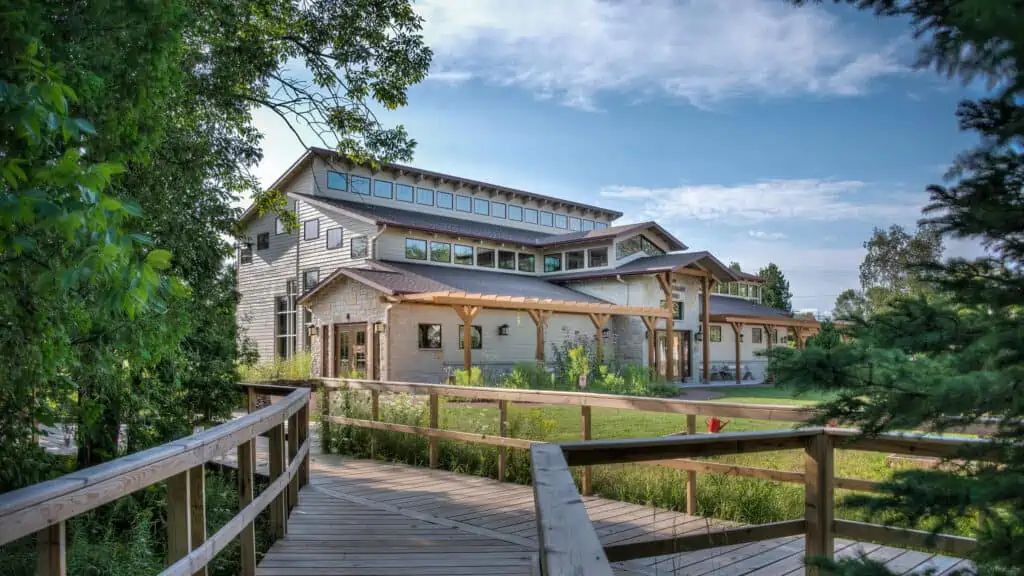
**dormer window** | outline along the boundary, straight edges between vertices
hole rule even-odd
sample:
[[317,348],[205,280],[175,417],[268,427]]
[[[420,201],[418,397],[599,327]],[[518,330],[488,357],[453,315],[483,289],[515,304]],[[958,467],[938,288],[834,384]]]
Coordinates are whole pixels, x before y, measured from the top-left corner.
[[554,216],[551,212],[541,211],[540,214],[540,224],[543,226],[552,227],[554,224]]
[[556,228],[566,229],[568,227],[567,220],[567,216],[560,214],[556,214],[554,217],[554,223]]
[[347,175],[343,173],[328,171],[327,174],[327,188],[335,190],[344,191],[348,191],[348,184]]
[[569,229],[573,231],[577,231],[581,230],[582,224],[581,219],[576,217],[569,217],[568,221]]
[[490,214],[490,205],[489,201],[484,199],[476,198],[474,201],[474,213],[479,215],[483,215],[485,216]]
[[456,201],[455,206],[457,211],[466,212],[472,212],[472,199],[468,196],[460,196],[462,195],[456,197]]
[[357,176],[352,175],[350,179],[350,191],[357,194],[364,195],[370,195],[370,179],[365,177]]
[[498,218],[506,218],[507,210],[507,205],[503,203],[497,202],[491,202],[491,216]]
[[594,221],[588,219],[584,219],[582,222],[582,230],[585,231],[590,231],[594,230]]
[[395,188],[396,190],[396,199],[403,202],[412,203],[414,199],[413,187],[409,185],[403,184],[396,184]]
[[523,218],[526,223],[534,224],[538,224],[538,211],[534,209],[524,208],[523,213]]
[[523,208],[519,206],[513,205],[509,205],[507,211],[507,215],[509,220],[519,221],[523,221]]

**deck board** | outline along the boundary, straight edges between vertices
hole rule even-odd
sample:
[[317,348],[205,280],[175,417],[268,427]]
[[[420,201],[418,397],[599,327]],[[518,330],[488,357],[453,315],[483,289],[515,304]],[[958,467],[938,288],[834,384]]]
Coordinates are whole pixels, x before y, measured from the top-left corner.
[[[531,488],[483,478],[399,464],[314,454],[310,487],[303,488],[285,538],[275,543],[256,570],[260,576],[436,575],[535,575],[537,541]],[[798,536],[628,561],[613,566],[618,576],[685,574],[739,576],[802,575],[804,538]],[[700,532],[733,524],[645,506],[587,496],[583,500],[603,544],[634,542]],[[836,539],[836,556],[866,553],[898,572],[913,573],[929,568],[942,571],[969,566],[965,561],[926,553]]]

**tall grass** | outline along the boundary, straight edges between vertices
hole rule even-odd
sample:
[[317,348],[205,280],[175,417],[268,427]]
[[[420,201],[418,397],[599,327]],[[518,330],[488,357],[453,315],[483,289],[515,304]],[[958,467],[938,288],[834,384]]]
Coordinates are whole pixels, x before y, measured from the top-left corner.
[[276,380],[301,380],[310,378],[312,357],[309,352],[301,352],[288,359],[276,359],[271,361],[239,366],[239,374],[242,382],[262,382]]

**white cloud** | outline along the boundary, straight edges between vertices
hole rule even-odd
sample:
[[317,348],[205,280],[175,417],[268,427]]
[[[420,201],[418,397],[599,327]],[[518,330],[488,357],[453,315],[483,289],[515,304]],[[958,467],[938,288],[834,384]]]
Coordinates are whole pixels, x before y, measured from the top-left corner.
[[737,95],[860,94],[878,77],[908,72],[893,53],[903,42],[883,43],[860,36],[841,24],[838,18],[818,6],[794,7],[777,0],[634,0],[614,2],[603,0],[420,0],[415,7],[426,20],[424,35],[435,54],[435,73],[443,80],[477,78],[495,84],[521,87],[543,98],[555,98],[568,105],[591,109],[602,92],[676,96],[698,105]]
[[732,186],[712,185],[681,186],[673,188],[647,188],[631,186],[609,186],[602,190],[601,196],[616,199],[629,199],[639,212],[648,217],[666,221],[727,219],[734,224],[746,224],[786,218],[820,221],[869,220],[901,221],[912,220],[919,216],[923,199],[915,195],[903,193],[886,194],[886,202],[870,202],[864,196],[868,183],[852,180],[793,179],[789,180],[768,180]]
[[749,237],[761,240],[781,240],[787,238],[786,234],[779,232],[769,232],[761,230],[756,230],[752,229],[747,232]]

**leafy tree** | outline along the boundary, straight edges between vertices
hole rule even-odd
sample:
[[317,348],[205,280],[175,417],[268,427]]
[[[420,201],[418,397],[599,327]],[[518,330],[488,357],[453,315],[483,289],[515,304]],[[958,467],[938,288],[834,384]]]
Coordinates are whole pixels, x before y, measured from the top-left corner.
[[[857,426],[868,436],[889,430],[922,429],[937,433],[990,416],[999,421],[991,436],[998,465],[959,466],[954,470],[913,470],[897,472],[879,497],[854,497],[848,501],[871,515],[886,514],[889,521],[939,531],[951,532],[964,517],[981,511],[984,519],[977,530],[978,545],[972,555],[980,574],[1020,575],[1024,564],[1024,452],[1019,448],[1024,438],[1024,411],[1019,392],[1024,373],[1024,269],[1024,196],[1020,195],[1024,178],[1024,76],[1022,72],[1024,8],[1020,2],[892,0],[847,0],[851,4],[911,22],[916,36],[924,39],[920,63],[961,78],[985,80],[994,88],[992,96],[961,102],[956,113],[961,128],[976,135],[978,144],[957,159],[944,184],[931,186],[923,224],[944,237],[978,239],[989,251],[984,257],[927,263],[915,271],[916,279],[930,287],[925,293],[905,289],[897,282],[883,286],[899,288],[889,302],[855,330],[852,341],[829,347],[808,346],[804,351],[773,350],[772,371],[804,388],[840,388],[838,399],[825,404],[821,422],[834,418]],[[885,567],[856,558],[820,563],[833,574],[889,574]],[[970,461],[978,450],[965,448],[957,457]]]
[[896,296],[927,291],[927,281],[921,276],[927,267],[939,261],[943,247],[942,239],[936,228],[931,226],[919,226],[915,234],[910,234],[902,226],[894,225],[887,230],[875,228],[871,237],[864,245],[867,252],[860,266],[861,293],[867,298],[870,310],[876,310]]
[[732,261],[729,265],[729,269],[735,272],[742,272],[741,266],[738,262]]
[[773,263],[769,263],[768,265],[760,270],[757,274],[766,281],[762,288],[763,294],[763,303],[766,305],[781,311],[792,312],[792,294],[790,290],[789,284],[784,275],[777,265]]
[[868,299],[860,291],[852,289],[847,289],[838,295],[833,310],[833,315],[837,320],[852,321],[865,319],[868,313],[869,305]]

